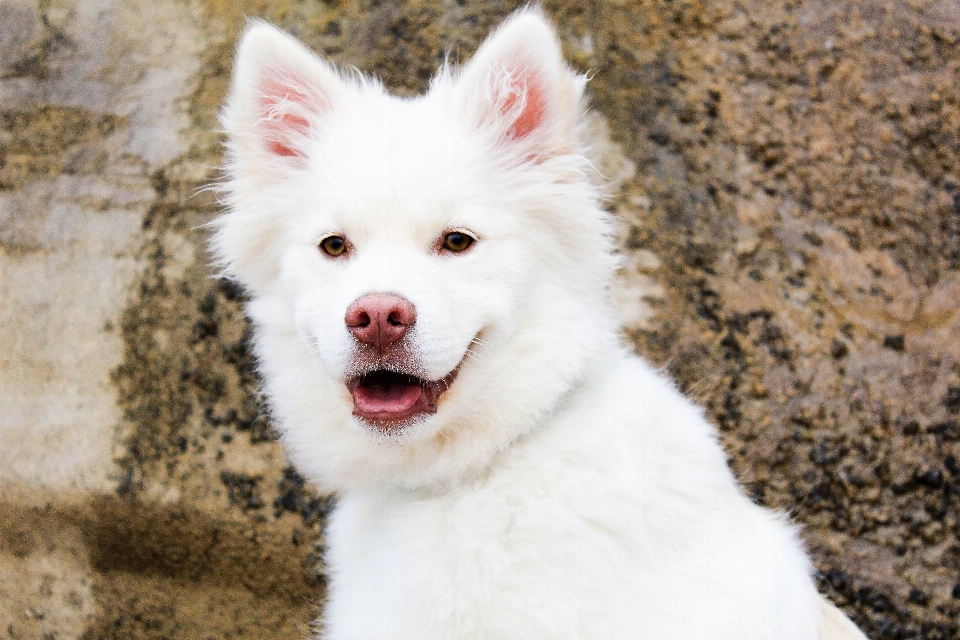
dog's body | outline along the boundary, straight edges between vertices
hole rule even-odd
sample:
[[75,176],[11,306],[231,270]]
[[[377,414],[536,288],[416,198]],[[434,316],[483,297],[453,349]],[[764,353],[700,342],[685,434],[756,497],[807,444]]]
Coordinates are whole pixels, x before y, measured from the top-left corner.
[[813,588],[810,565],[789,523],[746,499],[729,471],[712,429],[698,410],[657,373],[619,346],[608,288],[614,268],[606,216],[599,208],[577,130],[584,82],[564,66],[555,35],[539,13],[527,10],[510,19],[458,75],[443,69],[426,96],[410,101],[390,97],[374,82],[344,78],[288,37],[263,24],[249,28],[240,47],[231,98],[224,117],[230,137],[227,195],[231,210],[219,219],[213,245],[227,272],[247,286],[266,394],[293,462],[323,489],[341,495],[327,531],[330,589],[320,636],[329,640],[422,640],[623,638],[741,640],[863,637]]

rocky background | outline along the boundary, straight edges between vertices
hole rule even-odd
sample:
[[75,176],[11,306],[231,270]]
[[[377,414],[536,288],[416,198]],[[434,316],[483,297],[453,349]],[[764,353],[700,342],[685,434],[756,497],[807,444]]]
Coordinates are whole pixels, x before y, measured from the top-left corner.
[[[675,377],[718,424],[732,467],[758,502],[788,512],[803,527],[822,589],[873,638],[959,638],[960,591],[960,5],[954,0],[608,0],[547,1],[572,66],[590,74],[596,145],[603,171],[615,182],[608,205],[619,218],[624,266],[616,291],[625,321],[624,339]],[[322,525],[335,500],[314,494],[287,464],[260,401],[239,289],[214,277],[206,262],[204,225],[220,208],[205,186],[216,178],[221,151],[216,114],[225,92],[235,40],[248,15],[277,23],[335,62],[374,72],[401,95],[421,91],[447,51],[464,60],[516,2],[445,0],[151,0],[0,0],[0,637],[18,639],[305,638],[323,600]]]

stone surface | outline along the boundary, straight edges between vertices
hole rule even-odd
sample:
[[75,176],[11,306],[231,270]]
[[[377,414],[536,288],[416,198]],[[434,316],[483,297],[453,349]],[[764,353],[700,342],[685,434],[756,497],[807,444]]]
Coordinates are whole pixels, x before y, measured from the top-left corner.
[[[548,3],[572,65],[590,75],[598,169],[613,182],[607,206],[619,219],[622,265],[616,290],[628,342],[672,374],[717,423],[732,466],[757,501],[788,512],[803,528],[825,593],[875,638],[956,638],[960,599],[960,158],[959,5],[949,0],[895,1],[569,0]],[[0,489],[0,633],[13,638],[305,638],[323,598],[322,525],[334,499],[314,494],[286,463],[260,401],[238,290],[216,278],[207,265],[204,225],[219,209],[209,190],[221,153],[216,115],[226,89],[234,42],[248,15],[270,19],[338,63],[376,72],[403,96],[422,90],[448,51],[462,60],[518,2],[171,0],[0,0]]]

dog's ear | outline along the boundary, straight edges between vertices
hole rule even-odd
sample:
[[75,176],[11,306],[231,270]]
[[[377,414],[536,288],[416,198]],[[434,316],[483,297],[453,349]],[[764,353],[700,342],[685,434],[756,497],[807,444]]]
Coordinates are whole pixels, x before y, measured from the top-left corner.
[[281,170],[304,165],[310,143],[324,117],[335,106],[346,85],[330,66],[292,37],[265,23],[253,21],[241,38],[236,58],[231,90],[223,116],[223,122],[229,135],[233,161],[244,165],[247,158],[261,167],[274,167]]
[[223,274],[236,278],[255,292],[266,290],[275,280],[280,259],[282,228],[272,205],[284,197],[283,182],[293,173],[307,167],[310,148],[319,136],[319,131],[348,94],[349,86],[334,69],[292,37],[265,23],[252,22],[241,39],[236,57],[231,90],[221,120],[226,130],[228,155],[221,189],[230,210],[212,222],[211,250]]
[[490,36],[464,68],[455,84],[455,92],[472,125],[490,133],[498,143],[521,150],[526,158],[536,160],[555,154],[568,153],[576,150],[575,126],[580,107],[585,80],[571,71],[564,62],[559,41],[552,27],[538,9],[526,9],[513,15]]

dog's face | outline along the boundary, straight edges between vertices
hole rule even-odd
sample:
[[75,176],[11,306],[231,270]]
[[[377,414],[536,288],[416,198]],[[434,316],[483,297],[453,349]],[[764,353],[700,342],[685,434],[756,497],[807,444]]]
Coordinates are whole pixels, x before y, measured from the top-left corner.
[[470,152],[470,140],[451,127],[437,126],[440,114],[387,98],[365,101],[366,114],[353,110],[328,131],[309,167],[313,182],[297,196],[305,212],[288,218],[290,240],[280,257],[278,279],[292,304],[298,334],[312,347],[326,372],[351,393],[354,416],[367,428],[398,435],[435,414],[466,360],[479,354],[488,335],[510,322],[523,272],[524,237],[518,243],[514,216],[500,214],[501,204],[487,192],[490,183],[474,170],[482,157],[462,157]]
[[[230,136],[227,194],[230,211],[218,220],[213,246],[228,272],[248,287],[267,392],[293,457],[315,478],[349,474],[369,463],[368,475],[409,482],[441,478],[481,462],[533,424],[577,378],[586,357],[609,338],[610,323],[606,287],[612,264],[603,216],[598,210],[576,134],[583,81],[565,68],[554,33],[538,13],[517,14],[489,40],[459,75],[443,69],[427,95],[411,101],[390,96],[369,80],[343,78],[291,38],[264,24],[249,28],[239,49],[232,94],[223,118]],[[325,462],[305,450],[313,447],[328,451]]]

